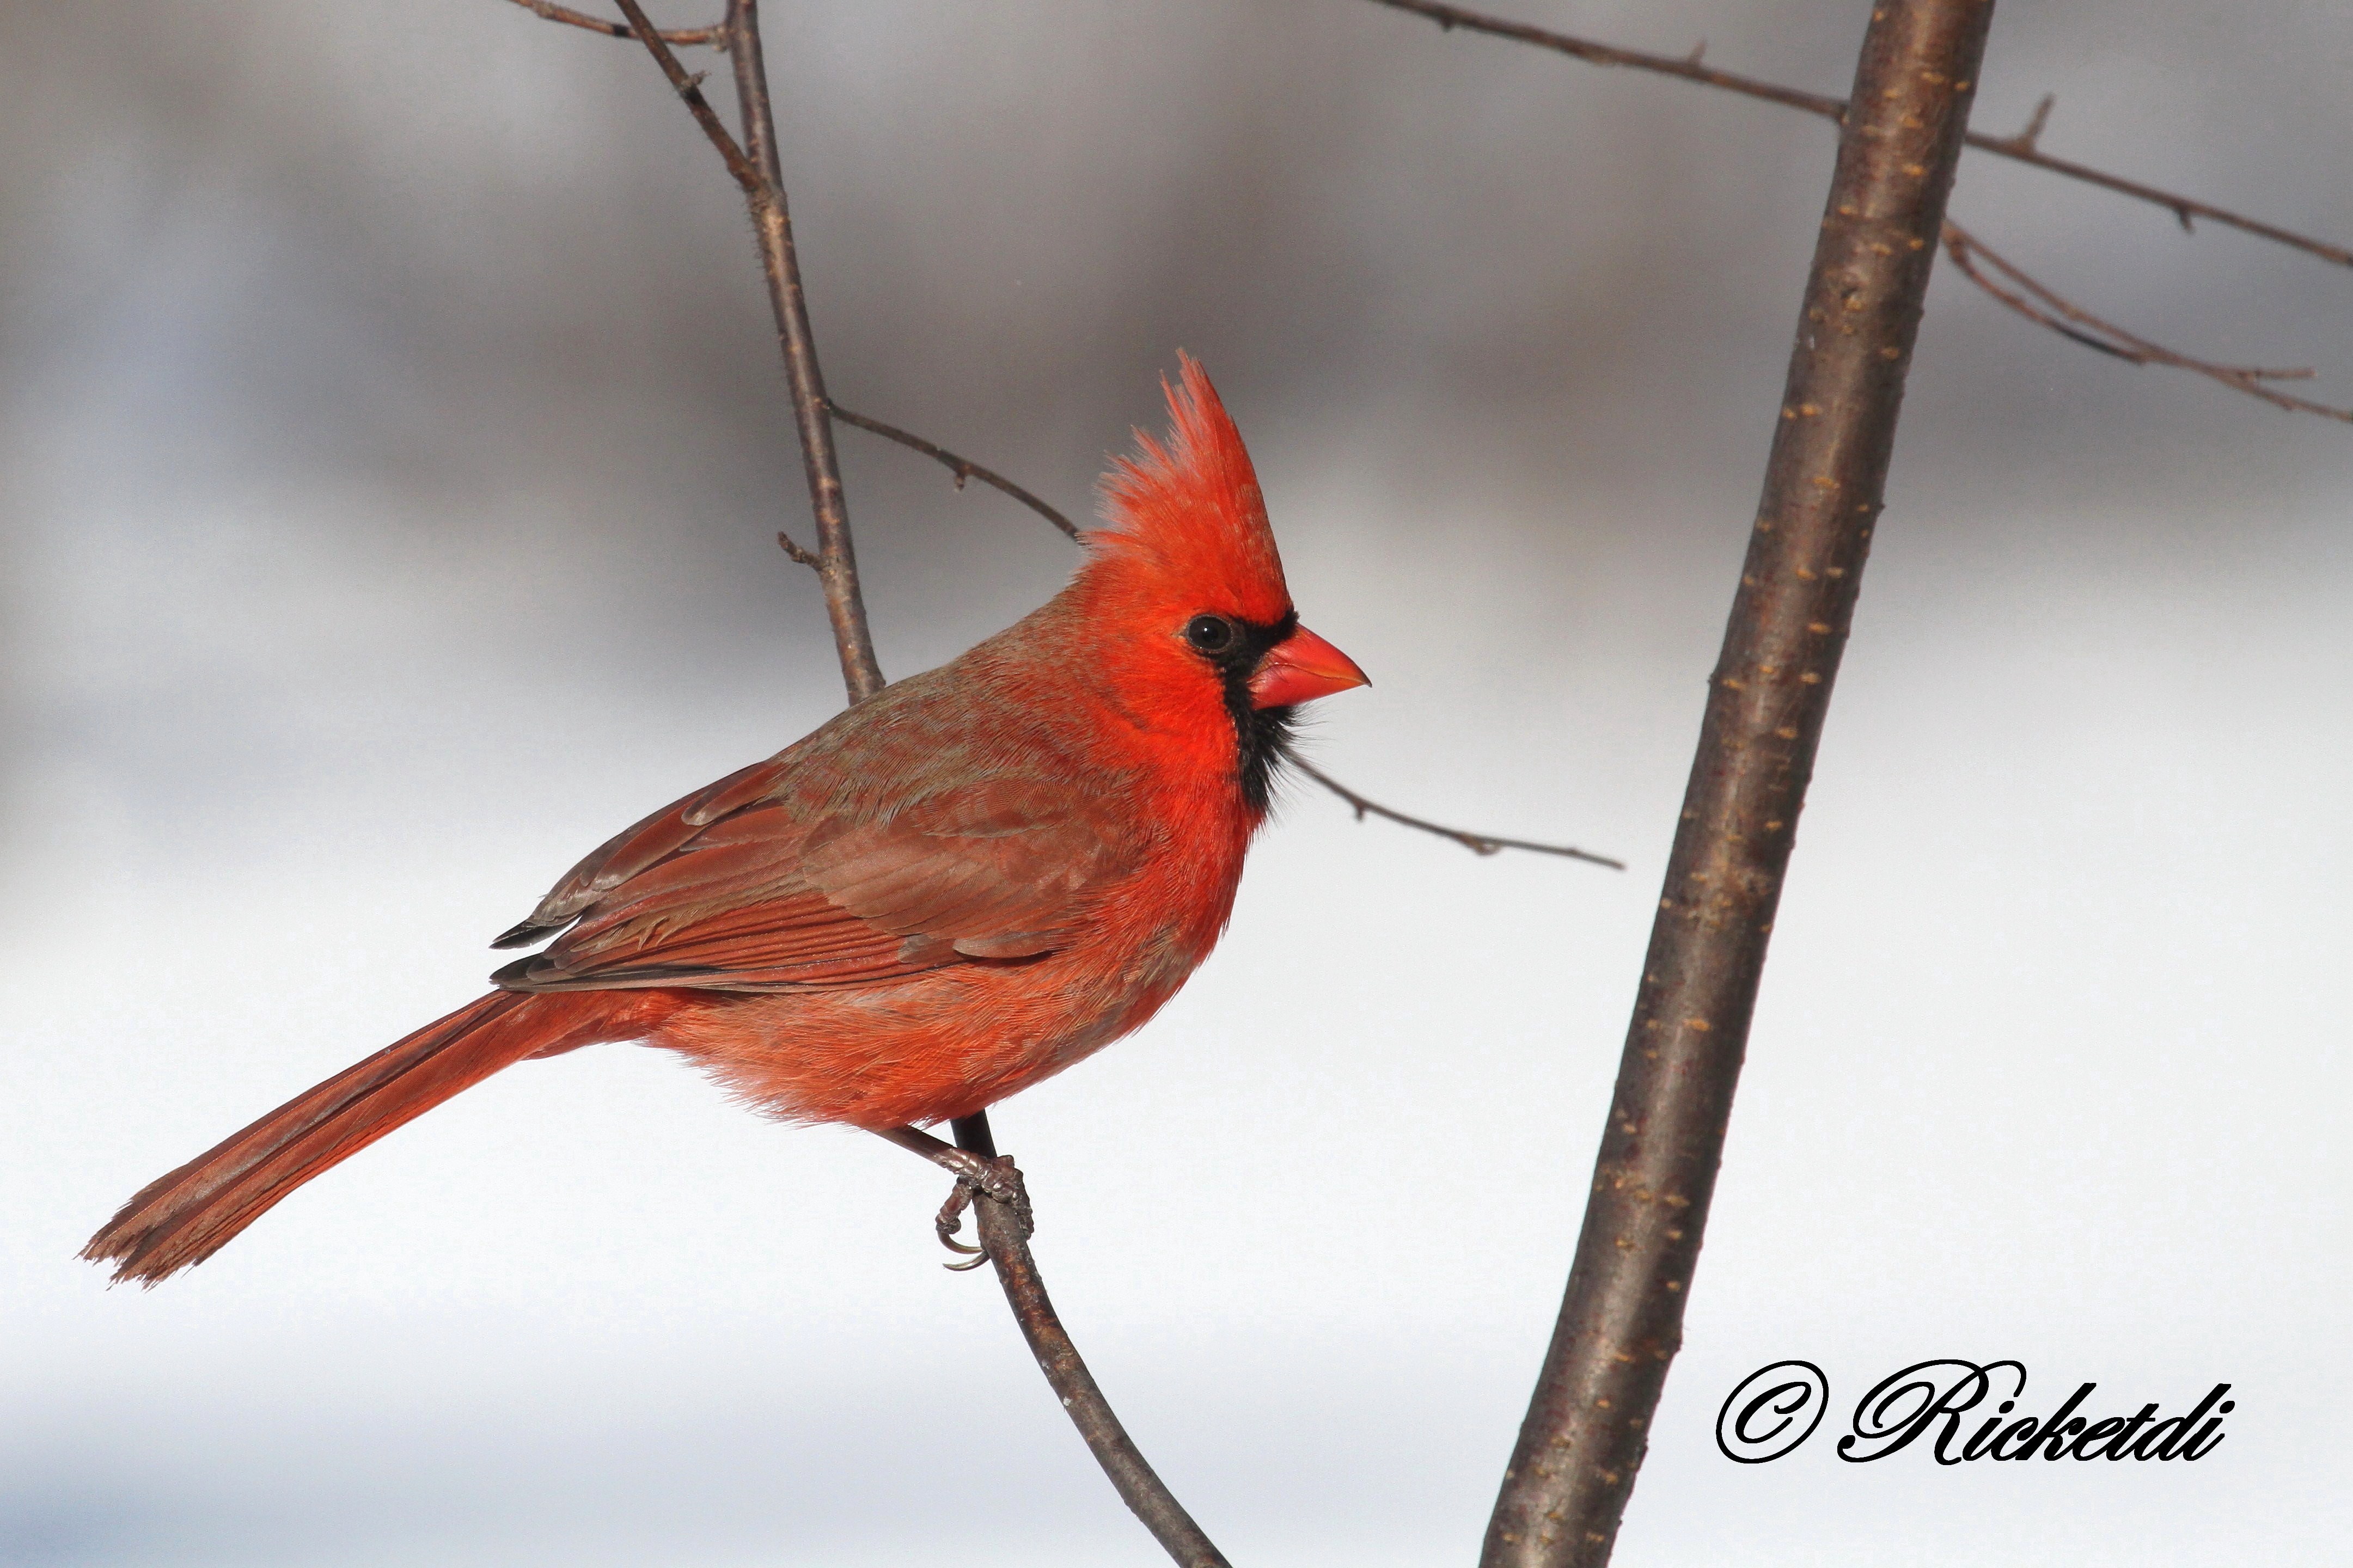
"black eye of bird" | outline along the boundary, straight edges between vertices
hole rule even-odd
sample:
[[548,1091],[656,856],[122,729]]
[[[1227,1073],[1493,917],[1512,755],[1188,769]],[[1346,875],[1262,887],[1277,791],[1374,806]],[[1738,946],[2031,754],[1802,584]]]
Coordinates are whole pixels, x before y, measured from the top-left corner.
[[1194,648],[1205,654],[1214,655],[1228,651],[1237,640],[1238,631],[1233,622],[1222,616],[1206,614],[1195,616],[1185,628],[1185,637]]

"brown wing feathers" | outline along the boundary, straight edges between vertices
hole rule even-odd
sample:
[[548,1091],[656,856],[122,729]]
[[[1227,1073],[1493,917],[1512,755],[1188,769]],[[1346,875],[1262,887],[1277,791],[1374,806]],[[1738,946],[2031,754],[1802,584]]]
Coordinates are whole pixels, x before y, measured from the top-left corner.
[[719,818],[755,804],[772,792],[782,770],[783,758],[773,758],[744,768],[636,823],[587,856],[551,890],[528,918],[501,935],[491,945],[498,948],[527,947],[561,931],[606,893],[675,852]]
[[887,816],[797,810],[777,793],[833,795],[791,776],[787,758],[744,771],[641,822],[579,866],[511,936],[530,941],[578,921],[543,953],[506,966],[492,978],[505,988],[532,991],[677,987],[748,992],[874,982],[967,960],[1022,958],[1048,951],[1094,889],[1134,863],[1124,837],[1071,809],[1069,788],[1034,776],[985,776],[905,804]]

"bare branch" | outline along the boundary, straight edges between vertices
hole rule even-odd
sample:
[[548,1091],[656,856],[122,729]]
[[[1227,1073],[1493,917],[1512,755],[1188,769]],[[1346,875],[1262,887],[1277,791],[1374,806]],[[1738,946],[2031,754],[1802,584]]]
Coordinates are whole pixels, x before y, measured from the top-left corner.
[[1884,487],[1904,386],[1994,0],[1874,0],[1811,268],[1757,514],[1715,672],[1560,1314],[1488,1529],[1482,1568],[1598,1568],[1608,1562],[1682,1329],[1778,903]]
[[1967,144],[2072,179],[2090,184],[2171,211],[2185,232],[2193,232],[2193,220],[2201,218],[2312,255],[2339,266],[2353,267],[2353,249],[2274,226],[2221,207],[2040,152],[2033,143],[2040,133],[2040,122],[2031,122],[2028,132],[2016,138],[2002,138],[1972,132]]
[[[1174,1560],[1185,1568],[1228,1568],[1227,1561],[1144,1458],[1108,1403],[1052,1306],[1029,1244],[1029,1227],[1015,1205],[976,1192],[973,1205],[982,1247],[1043,1374],[1118,1493]],[[992,1160],[997,1158],[985,1112],[954,1121],[956,1145]]]
[[1704,42],[1683,58],[1628,49],[1430,0],[1373,0],[1377,3],[1428,17],[1448,31],[1460,27],[1549,49],[1592,64],[1655,72],[1783,105],[1837,121],[1844,116],[1845,101],[1704,66]]
[[[2162,365],[2190,371],[2279,407],[2353,424],[2353,409],[2328,405],[2283,393],[2268,383],[2308,379],[2316,374],[2310,367],[2272,368],[2225,364],[2189,356],[2133,334],[2067,300],[1982,244],[1970,233],[1947,219],[1943,227],[1943,246],[1961,272],[1988,294],[2015,312],[2076,342],[2132,363]],[[2010,288],[1988,276],[1978,265],[1980,260],[2009,280]]]
[[[638,36],[631,26],[588,16],[548,0],[512,0],[518,5],[545,19],[617,38],[632,39]],[[661,40],[673,46],[724,47],[724,26],[660,30]]]
[[1176,1563],[1189,1568],[1228,1568],[1228,1561],[1149,1466],[1109,1405],[1052,1306],[1029,1246],[1008,1206],[984,1194],[975,1203],[981,1240],[1025,1339],[1049,1383],[1115,1489]]
[[1567,846],[1504,837],[1444,826],[1394,810],[1364,796],[1294,755],[1290,762],[1302,773],[1348,804],[1360,822],[1368,815],[1451,840],[1483,857],[1506,849],[1517,849],[1569,858],[1619,870],[1627,868],[1622,861]]
[[967,479],[977,479],[1032,510],[1072,540],[1079,539],[1081,531],[1067,516],[1029,491],[1000,475],[903,429],[843,408],[838,402],[828,405],[834,418],[881,436],[929,457],[949,468],[955,478],[955,488],[961,489]]
[[860,585],[828,407],[792,237],[787,203],[776,165],[774,132],[754,0],[730,0],[726,30],[750,152],[736,142],[700,89],[701,76],[685,71],[636,0],[616,0],[743,190],[754,225],[782,346],[818,534],[818,574],[848,692],[853,704],[877,693],[884,683],[874,655]]
[[[1702,66],[1698,51],[1684,58],[1622,48],[1431,0],[1371,0],[1376,4],[1429,17],[1447,31],[1459,27],[1538,47],[1599,65],[1651,71],[1838,121],[1843,121],[1847,101]],[[2036,145],[2050,106],[2047,98],[2024,132],[2009,138],[1970,132],[1965,144],[2162,207],[2188,228],[2194,217],[2205,219],[2351,268],[2353,249],[2273,226],[2211,205],[2041,153]]]
[[[729,47],[749,155],[758,171],[764,190],[750,201],[786,366],[818,536],[818,574],[849,697],[854,704],[877,694],[885,684],[875,655],[861,592],[824,382],[808,315],[779,164],[755,0],[728,0]],[[637,0],[622,0],[634,13]]]
[[759,170],[752,163],[700,89],[707,73],[689,73],[670,50],[664,34],[654,28],[637,0],[617,0],[635,30],[626,34],[643,42],[721,156],[727,168],[755,208],[763,202],[774,199]]
[[2015,136],[2007,141],[2010,148],[2031,153],[2036,151],[2040,137],[2055,105],[2055,94],[2046,93],[2038,103],[2026,126]]

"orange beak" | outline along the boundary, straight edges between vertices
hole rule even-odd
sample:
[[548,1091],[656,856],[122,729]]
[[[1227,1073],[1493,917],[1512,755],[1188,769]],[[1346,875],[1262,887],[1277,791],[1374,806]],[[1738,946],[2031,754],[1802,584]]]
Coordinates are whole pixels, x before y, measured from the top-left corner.
[[1254,709],[1291,706],[1370,683],[1368,679],[1354,661],[1329,642],[1301,626],[1265,655],[1249,683]]

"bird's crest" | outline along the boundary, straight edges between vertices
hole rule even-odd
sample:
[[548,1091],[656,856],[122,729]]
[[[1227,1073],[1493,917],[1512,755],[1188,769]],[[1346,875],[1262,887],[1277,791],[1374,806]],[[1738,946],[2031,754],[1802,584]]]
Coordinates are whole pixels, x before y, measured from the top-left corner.
[[1199,363],[1180,352],[1177,383],[1163,383],[1172,419],[1166,443],[1136,430],[1137,455],[1115,458],[1101,487],[1105,527],[1086,535],[1091,551],[1103,563],[1118,562],[1214,598],[1247,620],[1271,625],[1291,611],[1290,599],[1255,472],[1242,439]]

